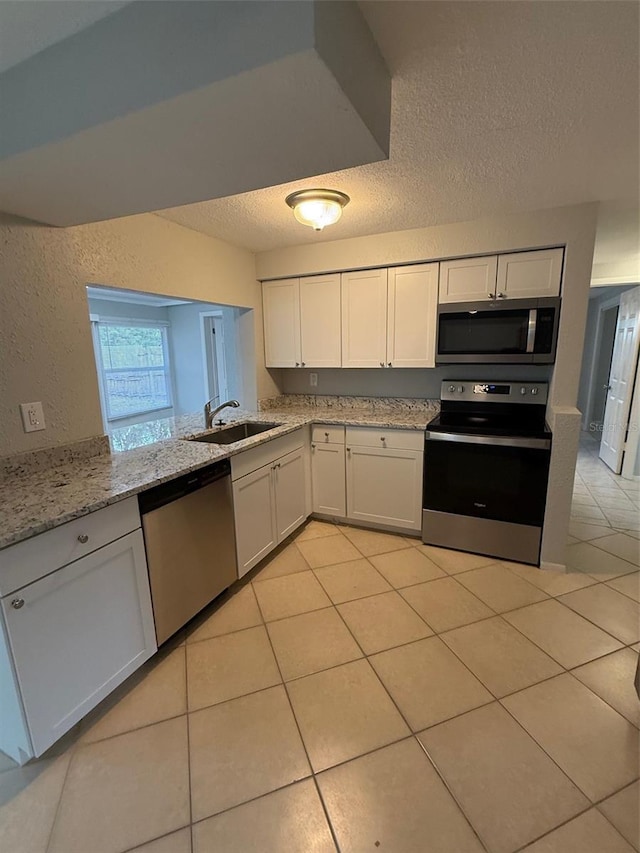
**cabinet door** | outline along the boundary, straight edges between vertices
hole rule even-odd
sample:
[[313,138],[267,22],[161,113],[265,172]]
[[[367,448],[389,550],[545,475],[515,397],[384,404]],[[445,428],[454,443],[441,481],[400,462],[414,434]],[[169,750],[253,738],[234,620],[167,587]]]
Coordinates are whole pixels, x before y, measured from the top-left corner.
[[275,509],[278,543],[284,539],[294,530],[303,523],[306,518],[306,500],[305,457],[304,448],[299,448],[278,460],[275,464],[273,473],[275,488]]
[[331,275],[315,276],[300,279],[300,317],[301,361],[302,367],[341,367],[341,300],[340,273]]
[[558,296],[560,292],[563,258],[563,248],[500,255],[498,259],[497,288],[497,294],[505,294],[507,298],[549,297]]
[[438,263],[391,268],[388,272],[387,357],[387,367],[435,367],[435,346],[438,292]]
[[497,263],[497,256],[488,256],[445,261],[440,263],[439,278],[439,302],[444,303],[474,301],[495,297],[496,289]]
[[386,360],[387,274],[387,269],[372,270],[343,273],[341,277],[342,301],[342,367],[383,367]]
[[347,447],[347,518],[414,530],[421,530],[423,452],[410,450],[395,450],[357,446]]
[[156,644],[142,531],[138,530],[58,570],[2,600],[2,606],[35,755],[40,755],[123,681],[156,651]]
[[233,492],[238,568],[238,576],[242,577],[246,573],[274,548],[277,544],[273,487],[273,464],[269,464],[233,482]]
[[297,367],[301,364],[300,330],[299,278],[279,281],[267,282],[262,285],[265,347],[265,362],[267,367]]
[[313,511],[320,514],[336,516],[344,518],[346,514],[345,465],[345,449],[344,444],[325,443],[314,443],[312,445],[312,479]]

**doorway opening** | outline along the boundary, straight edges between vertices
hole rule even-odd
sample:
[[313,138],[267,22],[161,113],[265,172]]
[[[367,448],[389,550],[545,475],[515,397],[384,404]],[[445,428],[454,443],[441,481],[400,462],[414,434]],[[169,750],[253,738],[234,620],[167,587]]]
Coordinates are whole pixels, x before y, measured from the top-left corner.
[[582,429],[591,440],[590,445],[599,445],[599,458],[613,473],[628,477],[635,477],[624,459],[628,448],[635,458],[635,444],[632,449],[629,443],[637,443],[631,415],[638,361],[638,346],[640,338],[640,288],[632,286],[594,288],[590,297],[578,401],[578,406],[582,413]]

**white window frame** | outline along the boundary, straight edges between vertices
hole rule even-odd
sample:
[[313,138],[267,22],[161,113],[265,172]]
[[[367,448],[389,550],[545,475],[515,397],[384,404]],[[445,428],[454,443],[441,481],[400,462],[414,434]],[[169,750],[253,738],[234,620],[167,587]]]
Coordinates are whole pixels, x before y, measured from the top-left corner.
[[[97,372],[103,418],[104,424],[117,424],[118,422],[158,412],[166,412],[173,409],[174,402],[173,373],[170,352],[168,332],[170,325],[167,321],[117,317],[113,317],[91,314],[90,316]],[[119,415],[111,415],[108,394],[106,388],[106,375],[102,357],[102,352],[98,328],[102,326],[141,327],[159,328],[162,332],[163,359],[169,400],[169,404]]]

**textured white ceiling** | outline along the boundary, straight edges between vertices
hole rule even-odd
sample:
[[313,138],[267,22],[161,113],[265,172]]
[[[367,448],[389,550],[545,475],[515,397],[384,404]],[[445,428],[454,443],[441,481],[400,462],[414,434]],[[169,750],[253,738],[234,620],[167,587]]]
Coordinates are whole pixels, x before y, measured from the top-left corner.
[[118,10],[131,0],[0,0],[0,73],[94,23],[98,20]]
[[[360,3],[393,75],[392,135],[390,160],[275,187],[161,212],[163,216],[186,226],[257,251],[280,247],[473,219],[487,215],[598,200],[627,200],[627,207],[638,202],[639,121],[638,96],[638,2],[399,2],[368,2]],[[297,223],[283,201],[290,190],[322,185],[348,192],[352,199],[340,222],[319,235]]]

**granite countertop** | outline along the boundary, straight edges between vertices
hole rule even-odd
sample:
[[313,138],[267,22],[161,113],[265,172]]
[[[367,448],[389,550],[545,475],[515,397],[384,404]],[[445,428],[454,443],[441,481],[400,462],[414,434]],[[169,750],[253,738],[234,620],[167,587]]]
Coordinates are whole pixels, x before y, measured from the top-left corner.
[[113,451],[78,459],[68,452],[67,458],[49,465],[14,465],[7,468],[0,482],[0,549],[4,548],[147,489],[220,460],[228,458],[306,425],[315,423],[424,430],[427,423],[437,411],[437,403],[411,409],[388,405],[352,407],[345,405],[292,405],[260,411],[226,410],[222,413],[226,424],[250,421],[279,423],[277,428],[229,445],[218,445],[182,439],[198,434],[216,431],[202,429],[202,414],[165,419],[118,430],[111,438]]

